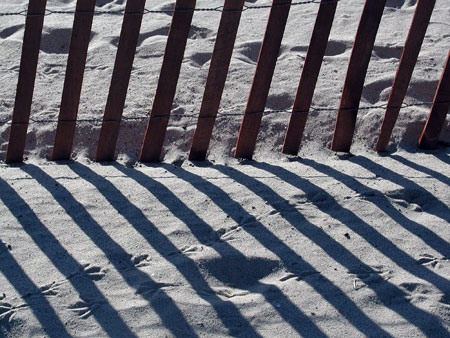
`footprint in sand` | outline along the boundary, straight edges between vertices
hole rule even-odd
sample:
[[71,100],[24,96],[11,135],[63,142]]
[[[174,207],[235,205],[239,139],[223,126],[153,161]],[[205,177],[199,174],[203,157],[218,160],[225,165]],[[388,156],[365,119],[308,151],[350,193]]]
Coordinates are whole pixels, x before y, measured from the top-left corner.
[[420,211],[425,210],[427,206],[430,202],[429,198],[424,193],[417,189],[399,189],[386,193],[386,195],[393,203],[408,209],[416,211]]
[[106,273],[105,269],[104,269],[100,267],[91,265],[88,263],[84,264],[83,264],[79,271],[76,272],[70,276],[69,275],[69,279],[75,277],[87,278],[88,279],[97,281],[102,279],[105,275]]
[[5,39],[12,37],[12,36],[18,32],[23,30],[25,26],[21,25],[13,25],[15,26],[8,27],[1,30],[0,31],[0,38]]
[[11,304],[4,302],[0,302],[0,323],[5,322],[9,322],[10,318],[14,315],[15,312],[13,307]]
[[279,277],[279,281],[284,282],[289,280],[294,279],[297,281],[300,281],[310,276],[320,275],[320,272],[313,270],[306,270],[299,273],[293,274],[295,273],[289,273],[286,275],[280,278]]
[[350,50],[352,46],[352,42],[350,41],[344,41],[330,40],[327,45],[325,53],[325,56],[336,56],[344,54],[347,50]]
[[150,259],[149,255],[145,254],[140,254],[142,255],[133,256],[131,257],[131,261],[134,265],[136,267],[141,267],[148,266],[150,263]]
[[137,289],[135,293],[135,294],[152,295],[153,295],[163,288],[168,288],[180,286],[178,284],[170,283],[147,282],[143,282]]
[[418,257],[420,258],[417,260],[417,264],[426,266],[430,266],[434,268],[439,267],[439,264],[445,261],[449,261],[448,260],[447,258],[438,258],[432,255],[428,254],[424,254]]
[[235,50],[235,58],[246,63],[252,64],[256,64],[259,54],[261,43],[260,41],[248,41],[250,42],[246,42],[239,44],[237,44]]
[[70,310],[76,313],[82,319],[86,319],[93,315],[96,310],[102,305],[104,304],[104,302],[95,300],[91,300],[85,299],[87,300],[80,299],[82,300],[78,301],[69,307]]
[[417,0],[387,0],[386,5],[386,7],[396,8],[398,9],[402,8],[406,8],[414,6],[417,2]]
[[211,53],[209,53],[205,52],[207,53],[193,53],[190,57],[190,64],[194,66],[195,67],[201,67],[210,61],[211,57]]
[[184,247],[180,250],[183,254],[198,253],[204,251],[204,246],[202,245],[189,245]]
[[373,54],[379,58],[384,59],[390,59],[394,58],[399,60],[401,56],[403,51],[403,47],[401,46],[391,46],[387,45],[385,46],[374,46],[373,50]]
[[212,286],[226,286],[239,289],[247,289],[254,285],[258,284],[260,280],[276,273],[282,269],[282,265],[280,261],[256,257],[248,257],[237,255],[233,255],[225,257],[212,259],[207,259],[199,261],[199,267],[207,280],[210,281]]
[[119,5],[123,4],[126,1],[124,0],[97,0],[96,2],[96,6],[101,7],[102,7],[109,4],[113,3]]
[[25,294],[24,294],[22,298],[27,298],[37,296],[54,296],[58,295],[59,292],[59,288],[57,283],[56,282],[52,282],[52,283],[42,286]]
[[41,51],[42,51],[48,54],[66,54],[69,52],[69,48],[72,32],[72,28],[53,28],[47,27],[44,31],[41,38]]

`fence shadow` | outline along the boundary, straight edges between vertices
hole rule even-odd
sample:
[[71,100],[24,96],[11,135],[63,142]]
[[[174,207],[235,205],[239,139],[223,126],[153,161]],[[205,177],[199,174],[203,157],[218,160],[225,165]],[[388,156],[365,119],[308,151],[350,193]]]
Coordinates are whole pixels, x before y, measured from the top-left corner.
[[[151,223],[141,210],[131,202],[110,182],[87,167],[79,163],[71,163],[70,168],[84,180],[91,183],[111,204],[142,236],[146,240],[150,246],[160,254],[182,274],[196,293],[197,295],[210,304],[223,324],[229,331],[230,335],[244,334],[250,337],[259,337],[259,335],[250,324],[242,315],[237,307],[230,302],[223,301],[208,284],[204,278],[195,262],[185,255],[181,255],[180,251],[165,235],[160,232],[155,224]],[[171,198],[166,201],[163,197],[162,202],[173,212],[175,212],[171,204],[176,202],[179,207],[183,208],[182,203]],[[192,223],[197,225],[201,224],[200,218],[194,214],[188,215],[188,219],[184,219],[188,225]],[[187,337],[189,332],[193,333],[191,328],[184,331],[178,327],[179,337]],[[210,229],[200,229],[198,236],[210,236],[211,232]],[[125,170],[128,176],[133,177],[130,170]],[[122,167],[118,164],[113,164],[115,168],[119,169]],[[172,315],[167,319],[173,321],[173,315]],[[151,192],[158,190],[152,188]],[[171,323],[167,323],[170,328]]]
[[[352,325],[363,334],[368,336],[373,335],[388,337],[391,336],[371,319],[341,290],[277,237],[252,215],[247,212],[240,204],[232,199],[225,191],[201,177],[185,170],[173,167],[165,164],[164,168],[178,177],[192,184],[195,188],[209,197],[212,201],[238,224],[244,215],[249,226],[242,226],[245,231],[259,242],[268,250],[272,252],[281,259],[287,271],[297,276],[301,276],[304,271],[310,272],[312,278],[301,278],[307,283],[329,303]],[[252,178],[228,167],[218,165],[214,165],[213,168],[253,191],[260,196],[275,208],[279,208],[279,197],[272,190],[270,195],[261,196],[258,190],[261,186],[259,182]],[[317,229],[309,223],[299,212],[295,218],[288,221],[296,228],[307,228],[311,239],[317,243]],[[341,247],[332,254],[340,256],[344,254]],[[355,266],[365,266],[362,262],[354,260]],[[326,246],[331,245],[331,241],[327,239]],[[292,262],[299,262],[294,266]],[[313,277],[320,276],[320,278]]]
[[429,168],[411,161],[401,156],[393,154],[389,157],[411,168],[421,172],[430,176],[438,180],[447,185],[450,185],[450,179],[449,177]]
[[[92,314],[107,334],[112,337],[136,337],[124,322],[115,309],[112,307],[93,281],[87,278],[73,278],[74,272],[83,271],[82,265],[76,261],[59,242],[55,237],[40,220],[28,204],[19,196],[17,192],[4,181],[0,179],[2,201],[8,208],[22,226],[23,229],[52,263],[67,279],[79,294],[80,298],[85,299],[93,299],[97,300],[100,307],[97,311],[93,311]],[[51,181],[47,178],[43,180],[45,176],[39,175],[40,169],[33,166],[22,166],[21,168],[26,172],[35,174],[40,182],[46,185],[50,184]],[[17,276],[11,276],[12,284],[19,288],[20,282],[25,281],[29,281],[29,279],[21,274],[19,269],[16,265]],[[57,337],[61,330],[60,326],[56,331],[48,334]],[[51,329],[50,323],[45,323],[44,328]],[[50,309],[47,315],[51,315],[53,311]],[[46,320],[40,314],[41,320]],[[48,308],[50,305],[42,304]]]
[[[158,299],[151,297],[151,294],[146,294],[140,293],[148,302],[161,319],[165,327],[171,331],[171,333],[178,337],[195,337],[197,336],[192,328],[187,322],[184,316],[171,298],[162,290],[160,285],[149,277],[146,273],[142,272],[131,262],[129,253],[110,237],[92,217],[81,203],[76,200],[71,193],[54,179],[38,167],[30,164],[22,168],[46,189],[55,199],[79,227],[105,255],[129,286],[136,289],[137,294],[141,285],[145,285],[154,290],[159,290]],[[75,163],[70,165],[70,168],[82,166]],[[140,229],[146,232],[147,236],[151,233],[150,228],[146,230]],[[126,331],[119,331],[121,336],[126,335]],[[110,197],[115,199],[115,195]],[[124,207],[119,210],[123,211]]]
[[[23,270],[4,244],[0,242],[0,258],[1,256],[0,273],[4,276],[20,295],[30,309],[41,325],[46,334],[50,337],[71,337],[51,305],[42,293],[39,288]],[[8,332],[11,328],[10,320],[16,311],[12,304],[2,301],[1,304],[3,308],[10,307],[9,311],[0,313],[4,317],[0,319],[0,337],[4,337],[2,327],[4,327]],[[4,181],[0,179],[0,191],[5,192],[10,192],[10,189]],[[0,198],[4,203],[6,199],[0,193]]]
[[[114,165],[114,167],[134,180],[155,196],[158,200],[169,208],[173,215],[186,224],[200,243],[208,246],[212,246],[221,257],[210,266],[209,270],[218,280],[230,281],[230,279],[242,289],[261,294],[267,300],[286,322],[290,324],[300,335],[319,337],[325,337],[325,334],[316,326],[314,322],[289,300],[276,285],[268,285],[258,281],[257,278],[251,278],[250,281],[246,281],[244,275],[240,281],[239,278],[230,278],[232,271],[228,271],[228,276],[223,274],[217,266],[232,266],[226,260],[231,260],[238,265],[243,265],[252,268],[252,263],[248,264],[249,258],[220,238],[208,224],[196,215],[196,213],[185,204],[173,193],[164,185],[154,180],[150,177],[136,170],[129,170],[119,165]],[[275,300],[284,305],[279,307],[275,306]],[[175,174],[170,165],[165,168]],[[211,233],[215,234],[214,238],[211,242]],[[218,200],[222,196],[216,196]],[[249,274],[255,271],[248,271]]]
[[[318,190],[322,195],[327,197],[328,207],[324,208],[321,203],[315,203],[319,209],[340,221],[362,237],[376,249],[394,261],[402,268],[428,281],[444,292],[448,292],[449,282],[445,279],[416,264],[417,262],[395,246],[395,245],[358,217],[349,210],[344,208],[330,195],[324,190],[281,167],[250,161],[250,165],[276,175],[286,182],[304,191]],[[281,215],[301,233],[310,239],[319,246],[334,260],[351,271],[357,267],[374,274],[378,273],[365,264],[321,229],[308,222],[300,212],[268,186],[234,168],[216,165],[216,169],[238,182],[268,202],[276,209],[279,205],[283,205],[286,212]],[[435,337],[437,332],[445,337],[448,333],[436,317],[416,307],[407,300],[405,292],[388,281],[381,279],[380,282],[368,285],[376,294],[381,303],[388,308],[394,311],[423,332],[426,336]],[[367,321],[363,323],[359,317],[358,325],[375,325]],[[356,316],[359,310],[355,305],[356,309],[352,309],[352,315]],[[339,180],[338,173],[329,175]],[[394,296],[399,302],[391,301]],[[357,327],[350,318],[351,323]]]
[[[289,273],[299,276],[333,307],[357,330],[364,335],[390,337],[389,333],[373,320],[346,294],[318,271],[220,187],[209,180],[180,167],[164,164],[159,166],[191,185],[193,190],[202,193],[267,250],[275,254]],[[232,302],[222,300],[205,278],[197,263],[185,254],[148,219],[146,215],[110,181],[86,166],[75,162],[67,166],[84,181],[90,183],[165,260],[180,272],[197,295],[209,304],[230,335],[261,336]],[[46,189],[77,225],[105,255],[128,285],[137,290],[143,283],[160,290],[158,303],[146,294],[142,295],[160,318],[164,326],[176,337],[195,337],[199,334],[187,321],[183,312],[159,284],[132,264],[129,253],[108,235],[70,191],[39,167],[30,164],[19,167]],[[98,299],[102,306],[92,314],[108,335],[114,337],[131,337],[135,335],[97,287],[93,281],[88,279],[72,278],[74,271],[84,270],[39,219],[33,210],[7,182],[0,178],[0,198],[40,249],[69,281],[81,297]],[[364,239],[376,250],[393,261],[402,269],[432,284],[446,295],[449,291],[450,283],[446,279],[427,269],[354,213],[341,205],[328,192],[304,178],[280,166],[251,161],[246,164],[266,172],[303,191],[316,191],[326,198],[327,206],[317,201],[311,201],[318,209],[341,222]],[[232,167],[207,163],[203,164],[230,178],[263,200],[280,214],[298,232],[319,247],[333,260],[348,270],[374,274],[378,273],[320,228],[311,222],[297,209],[271,187],[252,176]],[[252,264],[248,257],[222,239],[216,231],[168,187],[141,171],[113,163],[113,168],[145,189],[156,198],[181,222],[186,225],[199,243],[215,250],[220,256],[212,265],[223,265],[231,259],[240,264]],[[438,318],[411,303],[402,289],[383,278],[367,285],[385,307],[393,311],[420,330],[426,337],[449,336]],[[4,246],[0,245],[0,255],[3,262],[0,270],[27,303],[49,336],[69,336],[63,324],[44,296],[37,294],[32,303],[24,295],[27,290],[38,288],[26,274]],[[319,337],[326,336],[313,320],[288,298],[277,285],[264,283],[255,278],[252,283],[239,285],[236,279],[237,288],[262,295],[284,321],[290,325],[299,335]],[[446,256],[450,257],[450,245],[436,234],[418,223],[411,221],[390,205],[390,201],[384,195],[376,194],[377,198],[368,200],[406,230],[423,239],[427,245]],[[323,164],[302,158],[302,163],[360,193],[374,191],[354,178]],[[398,179],[396,174],[365,158],[356,157],[350,160],[388,180],[396,180],[397,184],[421,190],[429,198],[427,191],[405,178]],[[211,265],[208,271],[226,284],[230,280]],[[304,271],[313,272],[308,276],[301,276]],[[124,270],[123,261],[131,261]],[[427,173],[432,174],[427,168],[421,168]],[[245,218],[246,224],[240,225]]]

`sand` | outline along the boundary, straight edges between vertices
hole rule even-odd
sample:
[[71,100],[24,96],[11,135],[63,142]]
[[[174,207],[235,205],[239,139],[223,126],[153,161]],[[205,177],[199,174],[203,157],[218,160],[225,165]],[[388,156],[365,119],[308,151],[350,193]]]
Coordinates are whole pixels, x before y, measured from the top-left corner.
[[[253,161],[236,160],[232,155],[269,9],[244,11],[220,111],[239,114],[217,120],[207,162],[189,162],[186,157],[197,120],[180,116],[170,119],[162,163],[152,165],[136,162],[147,121],[124,121],[120,132],[116,162],[100,164],[92,161],[101,123],[78,123],[72,162],[55,163],[48,160],[52,148],[56,122],[30,124],[24,165],[0,165],[0,337],[137,337],[295,337],[449,337],[450,323],[450,167],[448,118],[442,134],[439,150],[419,151],[416,144],[430,107],[422,105],[401,110],[388,152],[379,156],[373,149],[384,111],[379,108],[360,111],[350,155],[329,151],[336,111],[310,113],[299,156],[284,156],[280,152],[289,117],[289,113],[267,114],[264,118]],[[58,116],[72,23],[71,15],[52,14],[45,18],[32,112],[33,120],[55,120]],[[415,1],[388,0],[369,68],[361,105],[380,105],[386,102],[415,6]],[[152,105],[171,17],[165,13],[145,15],[123,116],[145,118]],[[102,119],[121,26],[121,16],[95,16],[79,113],[81,119]],[[266,108],[287,110],[291,108],[317,10],[317,4],[292,7]],[[177,115],[198,113],[220,13],[195,12],[173,109]],[[316,107],[338,107],[349,56],[364,1],[340,1],[313,103]],[[450,10],[445,0],[438,0],[405,102],[410,103],[432,100],[450,44],[448,29]],[[0,121],[9,121],[13,109],[23,34],[24,16],[1,16],[0,21]],[[27,0],[7,0],[0,3],[0,12],[21,10],[27,6]],[[0,158],[4,159],[10,125],[3,122],[0,126]],[[124,9],[125,1],[97,1],[98,10]],[[48,1],[49,9],[72,10],[76,1]],[[172,1],[147,1],[147,9],[171,8]],[[222,1],[198,1],[198,7],[217,7]],[[255,0],[246,4],[268,4],[269,0]]]

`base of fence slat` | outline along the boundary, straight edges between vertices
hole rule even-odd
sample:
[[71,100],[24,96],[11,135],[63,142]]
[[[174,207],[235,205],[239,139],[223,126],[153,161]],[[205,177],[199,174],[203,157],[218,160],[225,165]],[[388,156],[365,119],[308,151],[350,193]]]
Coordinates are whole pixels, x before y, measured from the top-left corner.
[[90,41],[90,37],[93,19],[93,12],[95,8],[95,1],[89,0],[78,0],[74,20],[65,79],[58,122],[52,154],[52,160],[69,160],[71,155],[81,92],[87,55],[88,46]]
[[346,152],[350,150],[355,127],[358,110],[368,66],[381,19],[386,2],[386,0],[366,0],[353,47],[339,109],[337,116],[334,134],[331,147],[332,150]]
[[428,118],[418,142],[419,147],[425,149],[433,149],[437,147],[440,134],[444,125],[447,113],[449,112],[450,106],[450,50],[448,55],[440,81],[438,85],[433,104]]
[[148,123],[146,132],[139,156],[139,160],[145,162],[155,162],[160,161],[161,154],[170,114],[175,94],[189,31],[191,24],[196,1],[194,0],[177,0],[167,41],[164,57],[157,88],[152,108],[150,119]]
[[241,16],[244,0],[226,0],[218,31],[215,45],[211,60],[200,112],[189,155],[189,159],[195,161],[205,161],[206,155],[220,103],[227,75]]
[[375,147],[376,152],[386,151],[395,124],[402,104],[408,88],[412,75],[425,35],[435,4],[435,0],[419,0],[415,12],[398,68],[387,104],[387,108],[385,114],[377,143]]
[[101,130],[95,158],[96,161],[113,161],[116,147],[120,128],[120,124],[126,99],[127,92],[138,41],[145,4],[146,0],[128,0],[125,11],[117,52],[109,93],[104,114],[104,118]]
[[7,163],[22,162],[25,145],[34,89],[39,52],[43,25],[46,5],[46,0],[30,0],[26,20],[18,82],[11,127],[5,161]]
[[62,161],[69,160],[71,155],[76,126],[76,121],[62,121],[58,121],[57,131],[55,137],[54,143],[55,145],[53,149],[51,159],[54,161]]
[[[264,110],[279,52],[286,24],[290,9],[290,0],[273,0],[273,4],[270,13],[263,42],[261,46],[255,73],[248,100],[246,110],[241,124],[234,154],[235,158],[244,158],[251,159],[255,148],[258,135]],[[276,6],[282,4],[284,6]]]
[[293,107],[293,112],[290,119],[282,150],[284,154],[296,155],[299,150],[311,103],[325,52],[336,10],[337,2],[330,2],[326,0],[322,0],[317,16],[313,32],[308,49],[301,77]]

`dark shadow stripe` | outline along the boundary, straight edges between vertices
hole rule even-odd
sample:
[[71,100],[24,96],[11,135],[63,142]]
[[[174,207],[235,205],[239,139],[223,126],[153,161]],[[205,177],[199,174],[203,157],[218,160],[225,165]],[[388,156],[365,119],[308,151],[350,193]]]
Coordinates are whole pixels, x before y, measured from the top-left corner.
[[[164,235],[160,232],[156,226],[148,220],[141,210],[132,203],[110,182],[87,167],[79,163],[73,163],[69,165],[73,171],[86,181],[91,183],[132,226],[146,239],[148,243],[180,272],[186,279],[199,296],[211,305],[217,313],[218,317],[229,330],[229,335],[235,335],[243,333],[250,337],[258,337],[260,336],[242,315],[233,303],[221,300],[210,287],[204,279],[195,263],[186,256],[172,255],[174,253],[180,253],[179,249]],[[116,168],[121,166],[113,164]]]
[[[136,337],[124,322],[117,312],[112,307],[97,287],[94,282],[85,278],[69,278],[76,271],[82,271],[83,267],[72,257],[38,218],[31,208],[7,183],[0,179],[3,203],[7,206],[21,224],[24,230],[53,264],[63,275],[67,277],[71,284],[77,291],[82,298],[90,299],[95,298],[102,304],[102,309],[93,312],[93,315],[101,326],[110,337]],[[23,217],[18,217],[19,212]],[[27,166],[23,166],[22,170]]]
[[127,284],[137,290],[142,283],[147,283],[160,291],[158,294],[160,298],[156,300],[151,297],[144,297],[150,304],[162,321],[165,327],[169,329],[176,337],[198,337],[189,325],[183,315],[174,302],[149,276],[135,267],[131,262],[126,266],[127,270],[123,270],[124,262],[129,261],[129,254],[105,232],[86,210],[84,206],[74,198],[72,194],[55,180],[41,169],[33,165],[29,164],[21,169],[29,174],[49,192],[79,227],[97,246],[114,266],[118,273],[123,277]]
[[[313,271],[319,274],[314,268],[277,237],[269,231],[253,216],[247,213],[239,203],[235,201],[225,192],[220,188],[212,184],[199,176],[184,170],[165,165],[164,168],[178,177],[190,183],[198,190],[202,192],[210,198],[213,202],[233,219],[236,223],[240,224],[240,216],[244,216],[252,223],[258,225],[254,227],[243,227],[244,230],[262,244],[262,245],[282,259],[287,270],[295,274],[301,272],[293,268],[289,263],[294,260],[302,266],[303,270]],[[355,303],[336,286],[330,281],[323,276],[318,282],[312,279],[304,280],[312,287],[358,330],[365,335],[370,336],[391,337],[391,335],[384,330],[357,307]],[[228,167],[216,165],[213,168],[253,191],[255,193],[254,186],[258,186],[259,182]],[[265,196],[265,199],[269,204],[274,196]],[[299,228],[298,219],[294,226]],[[302,217],[301,223],[307,222]]]
[[[71,337],[53,308],[39,289],[23,270],[5,246],[0,243],[0,258],[1,262],[0,267],[1,272],[21,296],[22,300],[26,302],[48,336],[57,338],[62,337]],[[0,190],[5,192],[9,189],[4,187],[5,183],[0,178]],[[31,297],[25,297],[31,291],[39,291]],[[2,335],[2,331],[0,328],[0,338]],[[1,198],[3,202],[5,200]]]

